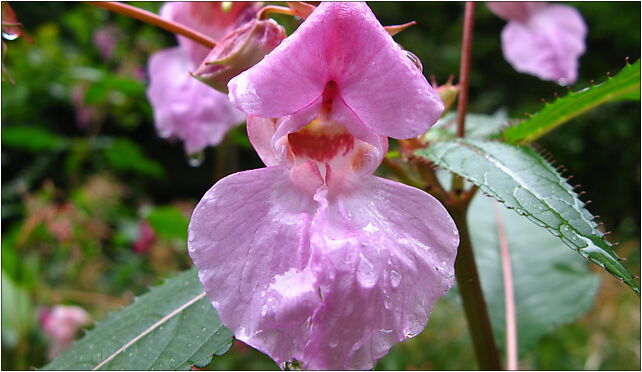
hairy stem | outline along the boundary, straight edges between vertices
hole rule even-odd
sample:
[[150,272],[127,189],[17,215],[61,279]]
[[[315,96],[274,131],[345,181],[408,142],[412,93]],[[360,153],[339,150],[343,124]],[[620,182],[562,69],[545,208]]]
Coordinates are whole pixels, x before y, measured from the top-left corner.
[[118,2],[86,2],[87,4],[103,8],[153,25],[173,33],[182,35],[208,48],[213,48],[216,46],[216,42],[208,37],[194,30],[177,23],[161,18],[160,16],[142,9]]
[[455,264],[455,271],[459,292],[461,297],[479,368],[483,370],[501,370],[501,364],[498,351],[495,342],[486,306],[473,253],[469,230],[466,217],[469,201],[450,206],[449,210],[458,228],[460,236],[460,243]]
[[516,315],[514,289],[509,247],[507,237],[499,203],[500,202],[494,201],[494,209],[497,225],[497,230],[501,256],[504,288],[506,326],[507,364],[507,370],[518,370],[518,358],[517,335]]

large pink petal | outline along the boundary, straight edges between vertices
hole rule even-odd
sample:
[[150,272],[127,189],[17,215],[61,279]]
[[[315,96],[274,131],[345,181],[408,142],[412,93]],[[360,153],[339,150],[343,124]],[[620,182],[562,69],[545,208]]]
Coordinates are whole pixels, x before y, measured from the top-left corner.
[[435,301],[452,287],[454,272],[453,266],[459,239],[456,226],[442,205],[430,195],[411,187],[376,177],[363,177],[350,193],[318,194],[314,197],[321,202],[321,208],[313,220],[311,230],[311,268],[323,299],[323,306],[316,311],[311,321],[310,340],[303,354],[294,356],[304,362],[305,369],[371,369],[376,360],[385,355],[393,344],[418,334],[423,330]]
[[230,128],[243,122],[245,115],[234,108],[229,102],[226,95],[212,89],[189,75],[190,62],[179,47],[158,51],[152,55],[149,62],[150,85],[147,92],[148,97],[154,112],[156,127],[161,137],[177,137],[184,141],[187,154],[195,153],[208,146],[217,145]]
[[585,39],[587,28],[579,12],[572,7],[561,5],[549,5],[535,12],[527,23],[510,21],[502,32],[502,46],[505,57],[517,71],[534,75],[544,80],[551,80],[563,85],[572,84],[577,79],[578,60],[585,50]]
[[[295,186],[289,169],[282,165],[234,174],[225,178],[208,191],[194,211],[189,229],[189,252],[199,270],[200,279],[225,325],[232,329],[237,338],[267,353],[279,364],[294,359],[301,361],[306,369],[369,369],[395,343],[418,334],[423,330],[435,301],[451,288],[453,280],[453,266],[458,240],[457,230],[447,212],[434,198],[414,188],[372,176],[365,177],[347,193],[333,193],[322,187],[313,195]],[[315,178],[314,172],[308,172],[307,181]]]
[[337,82],[339,95],[366,127],[380,134],[397,138],[409,138],[425,132],[438,118],[443,110],[443,105],[435,92],[404,52],[392,39],[364,3],[322,3],[293,35],[289,37],[255,66],[229,82],[230,97],[235,106],[248,113],[265,117],[282,117],[293,113],[317,100],[330,80]]
[[291,181],[289,169],[283,166],[276,166],[237,173],[220,180],[205,194],[193,213],[189,228],[189,252],[199,271],[199,276],[223,323],[232,330],[238,339],[268,354],[279,363],[302,350],[310,328],[304,323],[319,305],[320,299],[311,273],[307,266],[309,259],[309,226],[315,206],[312,196],[299,190]]

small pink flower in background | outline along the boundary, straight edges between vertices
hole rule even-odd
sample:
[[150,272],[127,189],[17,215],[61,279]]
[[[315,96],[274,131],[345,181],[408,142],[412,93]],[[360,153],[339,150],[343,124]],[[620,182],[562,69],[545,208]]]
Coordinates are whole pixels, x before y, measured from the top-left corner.
[[117,38],[119,30],[115,25],[111,25],[102,28],[95,31],[93,35],[93,42],[97,47],[99,51],[102,58],[109,61],[112,57],[117,43]]
[[76,335],[79,330],[90,323],[90,316],[85,310],[77,306],[71,306],[57,305],[52,308],[42,310],[40,317],[40,323],[43,330],[51,339],[48,357],[52,359],[67,349],[71,346]]
[[500,17],[508,21],[501,34],[503,52],[506,59],[517,71],[534,75],[541,79],[553,81],[561,85],[568,85],[573,83],[577,80],[578,63],[579,57],[585,52],[585,40],[587,28],[581,16],[577,10],[569,6],[548,4],[543,2],[488,2],[488,6],[490,10]]
[[229,85],[231,102],[248,113],[248,136],[267,168],[236,173],[214,184],[197,206],[190,222],[188,247],[204,287],[225,325],[234,331],[236,338],[264,352],[282,366],[301,363],[304,369],[368,369],[396,343],[422,332],[435,301],[452,287],[454,260],[459,239],[457,229],[444,207],[433,197],[417,189],[371,175],[387,153],[387,136],[406,139],[423,133],[438,120],[443,108],[439,97],[404,51],[395,43],[364,3],[322,3],[295,32],[255,66],[231,80]]
[[87,84],[78,83],[73,86],[71,92],[71,102],[74,108],[75,112],[75,118],[76,124],[80,129],[85,130],[89,129],[90,124],[96,115],[96,109],[86,104],[84,100],[87,88]]
[[133,247],[134,252],[139,254],[143,254],[149,251],[152,245],[156,240],[156,234],[154,230],[150,224],[146,221],[142,221],[139,226],[139,232],[138,239],[134,242]]
[[[156,129],[162,138],[175,137],[184,141],[185,150],[189,154],[197,153],[207,146],[217,145],[230,128],[243,122],[246,116],[237,110],[230,104],[226,95],[216,91],[194,78],[190,75],[200,64],[211,50],[183,36],[178,36],[179,46],[158,51],[151,56],[148,67],[150,83],[147,93],[154,112]],[[183,24],[217,40],[222,39],[225,35],[253,19],[258,9],[256,3],[234,3],[226,8],[223,3],[201,2],[172,2],[164,5],[161,10],[161,17]]]

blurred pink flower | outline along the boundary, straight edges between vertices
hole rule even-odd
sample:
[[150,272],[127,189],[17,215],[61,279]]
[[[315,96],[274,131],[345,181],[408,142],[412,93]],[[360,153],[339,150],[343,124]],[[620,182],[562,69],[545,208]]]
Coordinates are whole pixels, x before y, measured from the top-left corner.
[[135,253],[142,254],[148,252],[152,245],[156,240],[156,234],[154,230],[150,224],[146,221],[142,221],[139,226],[139,232],[138,239],[134,242],[133,246],[133,250]]
[[422,332],[435,301],[452,287],[454,260],[459,239],[457,229],[444,207],[436,199],[420,190],[371,175],[387,153],[387,136],[410,138],[425,132],[439,117],[444,107],[432,87],[363,3],[322,3],[297,30],[259,63],[230,81],[230,96],[235,105],[248,113],[248,136],[267,168],[236,173],[221,180],[206,193],[193,213],[189,228],[189,251],[206,290],[223,323],[233,331],[236,338],[264,352],[283,366],[302,363],[305,369],[368,369],[396,343]]
[[500,17],[508,21],[501,34],[503,52],[506,59],[517,71],[534,75],[541,79],[553,81],[561,85],[568,85],[573,83],[577,80],[578,63],[579,57],[585,52],[585,40],[587,28],[579,12],[574,8],[564,5],[553,5],[542,2],[488,2],[488,6],[490,10]]
[[87,130],[96,114],[96,109],[86,104],[84,102],[87,86],[86,84],[78,83],[73,86],[71,92],[71,102],[74,108],[75,112],[75,118],[76,124],[79,128],[83,130]]
[[112,58],[114,49],[115,49],[117,42],[117,36],[119,31],[117,27],[113,25],[110,25],[99,29],[94,32],[93,37],[93,41],[99,51],[102,58],[106,60],[110,60]]
[[57,305],[50,309],[45,309],[41,312],[40,319],[40,323],[43,330],[51,339],[51,343],[49,349],[49,358],[53,358],[60,354],[71,346],[78,330],[90,323],[90,318],[88,313],[83,309],[77,306],[71,306]]
[[[180,35],[178,37],[179,46],[158,51],[151,56],[148,67],[150,83],[147,93],[154,112],[156,128],[162,138],[175,137],[184,141],[185,150],[189,154],[197,153],[205,147],[218,144],[230,128],[243,122],[246,116],[234,108],[229,102],[227,96],[214,90],[190,76],[190,72],[195,70],[207,55],[210,49]],[[161,17],[183,24],[217,40],[254,18],[258,9],[256,3],[234,3],[227,9],[222,3],[206,2],[171,2],[164,5],[161,10]]]

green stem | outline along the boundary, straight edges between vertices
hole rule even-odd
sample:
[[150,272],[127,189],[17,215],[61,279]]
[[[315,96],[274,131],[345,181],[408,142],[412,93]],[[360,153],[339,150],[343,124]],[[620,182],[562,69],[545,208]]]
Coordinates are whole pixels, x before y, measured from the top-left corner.
[[501,370],[500,357],[496,346],[478,273],[474,257],[466,215],[470,199],[466,198],[449,207],[449,211],[458,228],[460,236],[460,243],[455,264],[455,271],[459,292],[461,297],[479,368],[483,370]]

